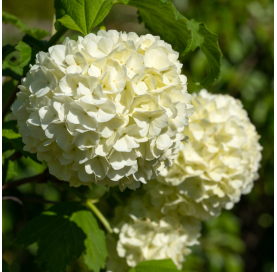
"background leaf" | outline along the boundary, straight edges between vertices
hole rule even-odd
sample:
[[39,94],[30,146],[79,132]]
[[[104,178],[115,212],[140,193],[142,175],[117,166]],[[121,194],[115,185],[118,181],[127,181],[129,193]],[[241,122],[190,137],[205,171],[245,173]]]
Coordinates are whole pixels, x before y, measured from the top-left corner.
[[206,87],[214,83],[218,78],[220,73],[221,59],[221,52],[218,44],[217,35],[216,35],[209,31],[203,23],[198,23],[193,20],[189,20],[178,12],[177,10],[171,2],[164,0],[154,0],[150,1],[146,0],[129,0],[127,4],[127,0],[120,0],[119,2],[135,7],[139,10],[140,21],[144,22],[146,27],[154,34],[158,34],[163,39],[172,45],[174,49],[184,54],[194,51],[195,49],[199,47],[206,57],[209,67],[209,71],[208,75],[204,80],[199,83],[203,86]]
[[168,260],[154,260],[141,262],[135,267],[129,270],[129,272],[177,272],[179,271],[176,266],[171,259],[166,259]]
[[42,29],[36,28],[30,28],[26,25],[19,19],[15,16],[7,12],[3,11],[2,14],[2,22],[7,24],[9,23],[19,28],[21,31],[26,33],[33,37],[38,39],[42,39],[43,38],[49,34],[48,31]]
[[78,0],[80,1],[74,0],[55,0],[56,17],[58,21],[66,27],[73,30],[79,31],[86,35],[106,17],[110,10],[113,4],[113,0]]

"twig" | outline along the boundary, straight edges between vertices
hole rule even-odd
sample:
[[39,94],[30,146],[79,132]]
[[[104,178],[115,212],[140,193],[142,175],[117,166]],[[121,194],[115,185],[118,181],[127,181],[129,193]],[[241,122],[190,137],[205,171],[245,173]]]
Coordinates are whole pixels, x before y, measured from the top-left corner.
[[20,204],[21,205],[23,205],[22,201],[18,198],[13,196],[4,196],[3,195],[2,200],[11,200]]
[[30,183],[43,180],[43,181],[47,181],[47,180],[50,176],[50,175],[47,168],[44,172],[38,175],[30,177],[24,178],[20,180],[5,184],[2,186],[2,190],[4,190],[20,186],[24,184]]
[[39,198],[25,197],[20,197],[20,200],[28,202],[42,203],[57,204],[61,202],[47,200]]
[[3,195],[2,200],[11,200],[16,202],[20,204],[21,205],[23,205],[23,202],[29,202],[42,203],[51,204],[55,204],[60,203],[56,201],[52,201],[39,198],[27,197],[20,197],[8,196],[4,196]]

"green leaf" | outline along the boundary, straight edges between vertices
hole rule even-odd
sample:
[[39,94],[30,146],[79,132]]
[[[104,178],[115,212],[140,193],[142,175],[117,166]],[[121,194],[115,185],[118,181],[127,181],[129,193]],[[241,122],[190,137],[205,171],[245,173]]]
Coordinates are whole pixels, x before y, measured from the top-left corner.
[[84,261],[87,266],[89,270],[96,272],[100,271],[100,269],[105,267],[105,261],[108,255],[105,240],[105,235],[103,231],[99,229],[98,223],[90,211],[83,210],[76,213],[72,216],[72,220],[83,230],[87,237],[85,241],[85,245],[86,249],[84,257]]
[[56,17],[59,22],[66,27],[70,29],[78,31],[86,35],[106,17],[110,10],[114,1],[112,0],[55,0]]
[[27,44],[25,42],[19,41],[20,42],[16,45],[15,49],[19,51],[20,52],[19,57],[19,66],[23,68],[28,65],[31,60],[32,54],[32,48]]
[[184,55],[195,50],[198,46],[205,55],[209,66],[209,71],[208,75],[204,80],[199,83],[203,86],[206,87],[212,84],[216,81],[220,74],[221,58],[222,55],[218,43],[217,35],[216,35],[209,31],[203,23],[198,23],[193,20],[189,20],[178,12],[172,3],[166,0],[151,0],[153,1],[145,0],[119,0],[122,4],[126,4],[135,7],[139,10],[139,19],[144,22],[146,27],[154,34],[158,34],[163,39],[172,45],[174,49],[178,51]]
[[10,272],[9,266],[8,265],[6,261],[2,259],[2,272]]
[[165,260],[155,260],[145,261],[140,263],[135,267],[130,269],[129,272],[177,272],[179,271],[176,266],[171,259],[167,259]]
[[105,236],[103,231],[99,229],[96,220],[91,212],[77,202],[66,202],[57,205],[27,223],[23,230],[18,234],[17,243],[27,246],[38,241],[38,251],[36,261],[40,263],[43,271],[54,272],[58,272],[65,271],[67,265],[71,265],[73,259],[78,259],[85,250],[85,261],[90,269],[94,269],[94,272],[100,272],[100,267],[104,267],[107,254],[105,243]]
[[8,55],[14,51],[15,51],[15,47],[11,45],[8,44],[8,45],[3,46],[2,49],[2,60],[4,60]]
[[19,19],[15,16],[9,13],[3,11],[2,14],[2,22],[7,24],[9,23],[17,27],[22,31],[20,32],[24,32],[29,35],[37,39],[41,39],[48,35],[49,33],[45,30],[44,30],[37,28],[30,28],[26,25]]

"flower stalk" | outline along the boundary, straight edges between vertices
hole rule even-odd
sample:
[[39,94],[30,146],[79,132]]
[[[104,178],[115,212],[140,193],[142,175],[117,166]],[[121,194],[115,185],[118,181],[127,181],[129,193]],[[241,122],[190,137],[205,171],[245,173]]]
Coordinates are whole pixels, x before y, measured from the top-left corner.
[[100,211],[93,203],[95,203],[95,200],[89,199],[86,202],[86,206],[90,209],[91,209],[93,213],[94,213],[104,226],[109,233],[113,233],[113,231],[109,223]]

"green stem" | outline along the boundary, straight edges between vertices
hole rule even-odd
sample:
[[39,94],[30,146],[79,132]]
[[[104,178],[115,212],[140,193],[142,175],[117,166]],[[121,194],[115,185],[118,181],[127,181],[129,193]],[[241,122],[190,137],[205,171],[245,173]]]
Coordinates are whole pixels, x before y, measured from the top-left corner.
[[113,231],[109,223],[97,207],[92,203],[94,201],[90,199],[89,198],[86,202],[87,207],[91,209],[93,212],[98,218],[102,223],[106,229],[109,233],[113,233]]
[[54,34],[46,44],[43,49],[43,51],[47,51],[49,47],[50,47],[58,42],[61,37],[65,34],[68,29],[65,27],[61,25],[60,29]]

